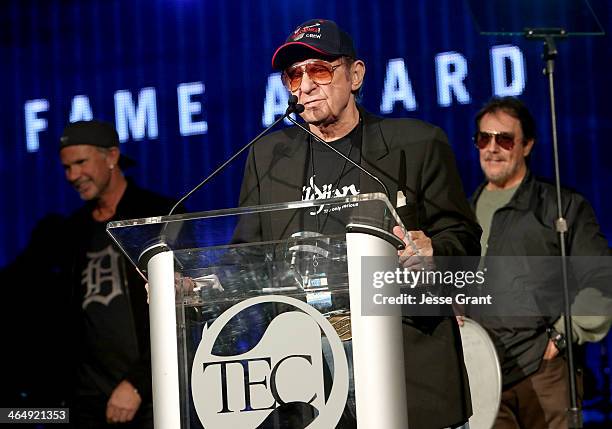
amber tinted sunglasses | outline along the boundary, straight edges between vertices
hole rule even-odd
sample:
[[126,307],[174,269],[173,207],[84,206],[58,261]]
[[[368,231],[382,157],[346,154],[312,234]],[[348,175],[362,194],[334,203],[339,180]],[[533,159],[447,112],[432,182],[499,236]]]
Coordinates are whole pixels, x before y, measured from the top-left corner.
[[498,145],[505,150],[510,150],[514,147],[515,141],[515,137],[513,134],[505,132],[491,132],[493,133],[478,131],[473,138],[476,147],[481,150],[486,148],[493,138]]
[[319,85],[326,85],[331,83],[333,78],[334,71],[343,64],[342,63],[335,65],[323,60],[311,59],[294,65],[284,71],[282,76],[284,85],[292,92],[294,92],[300,87],[304,73],[306,73],[313,82]]

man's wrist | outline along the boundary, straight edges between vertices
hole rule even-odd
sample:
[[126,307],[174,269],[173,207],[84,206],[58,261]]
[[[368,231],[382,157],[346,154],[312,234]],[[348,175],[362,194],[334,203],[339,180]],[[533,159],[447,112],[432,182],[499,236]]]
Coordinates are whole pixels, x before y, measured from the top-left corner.
[[559,353],[563,353],[567,347],[567,341],[565,335],[559,332],[551,326],[547,331],[549,339],[555,346],[558,349]]

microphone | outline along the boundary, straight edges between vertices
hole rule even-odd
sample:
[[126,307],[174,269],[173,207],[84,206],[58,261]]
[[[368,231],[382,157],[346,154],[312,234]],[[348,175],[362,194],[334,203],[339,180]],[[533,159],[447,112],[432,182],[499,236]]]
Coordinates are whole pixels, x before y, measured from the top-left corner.
[[[315,134],[306,127],[301,124],[291,117],[287,116],[288,120],[300,128],[316,140],[316,141],[330,149],[334,152],[339,156],[357,168],[379,184],[383,190],[388,199],[391,201],[390,194],[388,189],[386,185],[376,176],[360,165],[354,161],[349,157],[340,151],[332,145],[322,139]],[[303,104],[295,104],[296,112],[303,112],[304,108]],[[296,98],[296,103],[297,103],[297,96],[291,96]]]
[[[296,95],[291,95],[288,100],[288,106],[284,114],[270,125],[217,168],[203,180],[178,200],[176,204],[172,207],[167,216],[172,215],[180,204],[181,204],[203,186],[223,170],[242,153],[249,148],[259,140],[270,130],[287,117],[291,119],[289,115],[293,113],[299,114],[304,111],[304,106],[297,103],[298,99]],[[159,239],[146,248],[139,257],[138,262],[139,268],[145,273],[147,269],[147,263],[152,257],[161,252],[168,250],[167,241],[167,230],[169,223],[165,223],[160,233]]]
[[284,114],[239,150],[216,169],[197,185],[183,196],[179,200],[172,208],[168,214],[168,216],[172,215],[178,206],[223,170],[240,155],[246,150],[252,146],[280,122],[286,118],[293,120],[289,115],[293,113],[299,114],[304,111],[304,106],[300,104],[297,104],[298,99],[296,95],[291,95],[288,100],[288,106]]

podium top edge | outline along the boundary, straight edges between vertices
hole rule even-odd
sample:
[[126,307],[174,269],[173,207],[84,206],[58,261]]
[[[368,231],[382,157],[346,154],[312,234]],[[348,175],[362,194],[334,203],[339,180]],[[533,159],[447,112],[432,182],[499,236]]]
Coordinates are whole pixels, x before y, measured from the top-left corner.
[[391,211],[395,211],[387,197],[384,193],[378,192],[342,197],[338,197],[327,199],[300,201],[294,201],[262,205],[231,208],[171,215],[172,216],[158,216],[134,219],[122,220],[109,222],[106,229],[110,230],[118,228],[131,227],[141,225],[146,225],[163,224],[175,222],[181,222],[200,219],[244,215],[275,211],[302,209],[313,207],[319,207],[325,205],[334,205],[365,202],[372,201],[378,201],[382,203]]

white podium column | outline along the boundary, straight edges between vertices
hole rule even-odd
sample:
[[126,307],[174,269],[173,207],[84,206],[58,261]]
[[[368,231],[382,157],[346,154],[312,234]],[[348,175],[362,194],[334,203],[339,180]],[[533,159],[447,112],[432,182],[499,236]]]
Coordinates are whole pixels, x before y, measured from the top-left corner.
[[[347,235],[347,255],[348,263],[354,374],[358,428],[408,429],[403,343],[401,319],[401,308],[397,307],[397,316],[365,316],[361,315],[362,289],[361,267],[363,256],[378,256],[397,257],[397,249],[385,240],[370,234],[350,231]],[[381,267],[382,271],[392,267]]]
[[147,262],[147,268],[149,284],[149,302],[151,341],[152,387],[154,415],[154,426],[161,429],[181,427],[177,343],[173,251],[164,251],[155,255]]

